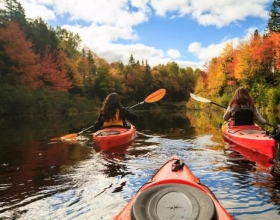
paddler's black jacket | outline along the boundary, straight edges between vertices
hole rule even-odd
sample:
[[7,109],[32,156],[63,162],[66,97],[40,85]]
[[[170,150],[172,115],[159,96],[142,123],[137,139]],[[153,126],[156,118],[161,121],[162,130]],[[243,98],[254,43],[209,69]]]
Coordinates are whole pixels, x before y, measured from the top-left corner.
[[[101,128],[108,127],[108,123],[110,127],[115,125],[118,126],[122,126],[127,127],[125,126],[130,126],[129,123],[127,123],[126,119],[130,120],[128,121],[133,121],[137,119],[137,116],[133,113],[127,109],[123,107],[122,106],[119,110],[119,118],[121,122],[122,123],[117,122],[117,123],[112,122],[108,122],[104,121],[101,111],[97,119],[94,124],[93,128],[93,132],[95,132],[101,129]],[[106,124],[106,126],[103,125]],[[117,113],[116,114],[117,116]]]
[[[227,107],[227,108],[223,116],[224,121],[229,121],[227,120],[231,119],[231,125],[236,125],[235,122],[235,120],[237,120],[236,114],[237,112],[241,112],[243,110],[247,110],[252,112],[252,122],[248,123],[240,123],[244,125],[245,124],[253,125],[254,121],[257,123],[262,125],[266,123],[266,120],[261,116],[259,112],[254,105],[250,104],[252,105],[246,104],[248,105],[243,105],[234,103],[233,105]],[[250,122],[250,118],[245,118],[243,117],[244,122],[246,122],[248,119]],[[247,115],[244,116],[247,117]],[[238,120],[240,120],[239,118]]]

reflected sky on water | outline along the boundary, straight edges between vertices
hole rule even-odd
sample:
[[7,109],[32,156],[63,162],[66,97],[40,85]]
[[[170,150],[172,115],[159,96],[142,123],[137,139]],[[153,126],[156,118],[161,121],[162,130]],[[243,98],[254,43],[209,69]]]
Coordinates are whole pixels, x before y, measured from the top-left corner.
[[80,119],[43,122],[20,120],[2,122],[1,142],[0,171],[0,218],[14,219],[112,219],[132,197],[142,185],[150,179],[157,169],[165,163],[171,155],[177,154],[185,162],[202,183],[208,186],[228,212],[237,219],[276,219],[280,217],[278,211],[280,207],[280,181],[269,173],[269,167],[265,167],[248,160],[239,154],[227,149],[220,130],[222,112],[188,111],[175,111],[157,109],[153,111],[135,111],[140,119],[134,123],[137,128],[137,137],[134,142],[108,153],[101,152],[94,148],[91,133],[87,132],[82,135],[74,142],[62,142],[53,138],[68,133],[74,133],[92,125],[93,122],[84,122]]

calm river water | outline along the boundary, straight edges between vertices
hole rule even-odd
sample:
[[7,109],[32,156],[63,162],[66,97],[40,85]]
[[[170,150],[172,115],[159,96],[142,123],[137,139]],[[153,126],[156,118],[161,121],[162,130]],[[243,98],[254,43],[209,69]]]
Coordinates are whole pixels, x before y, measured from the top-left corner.
[[28,220],[47,219],[76,219],[111,220],[132,197],[143,183],[149,180],[156,170],[164,164],[170,156],[176,154],[186,163],[201,182],[209,187],[220,202],[234,218],[239,220],[258,219],[272,220],[280,219],[280,180],[270,174],[269,167],[249,161],[239,154],[227,149],[229,146],[223,140],[220,128],[222,112],[194,111],[178,111],[162,110],[156,108],[151,111],[135,111],[140,118],[135,124],[138,131],[136,140],[125,149],[110,153],[98,152],[93,146],[92,138],[90,133],[83,133],[76,142],[62,142],[54,138],[69,133],[76,133],[93,124],[95,116],[86,123],[81,118],[69,119],[45,119],[32,121],[14,118],[5,120],[1,118],[0,151],[0,219],[24,219]]

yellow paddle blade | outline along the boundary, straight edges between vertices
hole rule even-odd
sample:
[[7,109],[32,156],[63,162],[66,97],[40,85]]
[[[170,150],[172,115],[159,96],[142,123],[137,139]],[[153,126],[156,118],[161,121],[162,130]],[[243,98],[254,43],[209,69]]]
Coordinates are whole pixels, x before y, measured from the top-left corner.
[[147,103],[152,103],[158,101],[164,97],[166,93],[166,89],[162,88],[163,89],[160,89],[154,92],[147,97],[145,97],[147,98],[143,101]]
[[68,134],[61,137],[61,140],[69,140],[76,139],[77,135],[78,134],[74,133],[72,134]]

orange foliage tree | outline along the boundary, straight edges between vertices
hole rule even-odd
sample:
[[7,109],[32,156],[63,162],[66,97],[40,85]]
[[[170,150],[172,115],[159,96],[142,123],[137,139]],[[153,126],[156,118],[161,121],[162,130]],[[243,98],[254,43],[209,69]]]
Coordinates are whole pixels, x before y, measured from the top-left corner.
[[271,79],[271,68],[273,61],[274,57],[274,53],[272,43],[269,37],[265,36],[260,36],[256,30],[253,38],[252,38],[250,43],[251,51],[251,56],[254,62],[255,70],[255,75],[258,80],[257,81],[267,82],[268,83]]
[[274,32],[273,32],[269,34],[269,38],[271,41],[273,45],[273,47],[271,48],[273,52],[274,56],[274,64],[277,69],[280,69],[280,33]]

